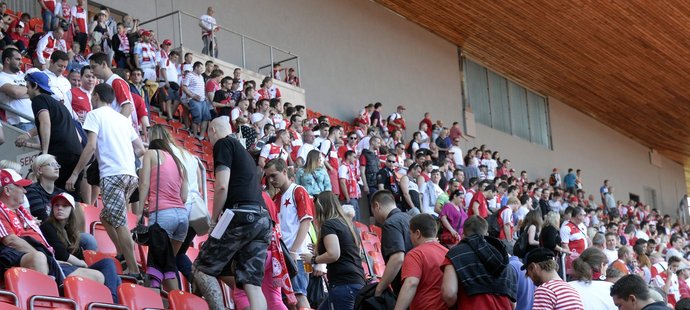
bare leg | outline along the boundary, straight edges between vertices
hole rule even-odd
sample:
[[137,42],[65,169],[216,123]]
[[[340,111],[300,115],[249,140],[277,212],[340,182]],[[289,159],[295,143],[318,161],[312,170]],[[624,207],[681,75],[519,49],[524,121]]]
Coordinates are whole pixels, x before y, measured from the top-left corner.
[[43,274],[48,274],[49,270],[46,257],[43,253],[39,252],[34,252],[32,253],[28,253],[23,256],[20,261],[20,266],[26,268],[34,270]]
[[104,284],[105,279],[103,274],[100,271],[92,269],[84,268],[79,268],[69,275],[70,276],[79,276],[93,280],[99,283]]
[[109,236],[114,243],[118,253],[123,255],[127,264],[127,268],[124,272],[132,274],[137,274],[140,272],[134,254],[134,247],[128,227],[125,225],[115,228],[107,222],[103,221],[102,222]]
[[251,310],[263,310],[267,309],[267,305],[265,297],[262,290],[260,286],[245,284],[243,288],[249,300]]
[[86,181],[86,177],[83,177],[79,185],[80,191],[80,195],[83,201],[84,201],[88,204],[91,204],[90,198],[92,197],[91,190],[91,185],[89,185],[87,179]]
[[[90,191],[91,195],[90,200],[90,204],[96,206],[100,192],[100,187],[98,186],[92,186]],[[99,206],[102,207],[104,206]]]

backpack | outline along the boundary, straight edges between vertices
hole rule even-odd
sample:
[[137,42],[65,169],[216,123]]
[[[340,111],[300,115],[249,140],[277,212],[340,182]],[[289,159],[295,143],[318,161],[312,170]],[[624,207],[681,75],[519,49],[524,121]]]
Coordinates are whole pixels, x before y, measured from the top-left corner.
[[497,211],[489,215],[487,219],[488,225],[488,232],[489,236],[497,238],[499,238],[500,234],[500,232],[502,228],[498,220],[501,212],[504,208],[502,208]]
[[33,58],[37,47],[38,41],[46,34],[42,32],[40,32],[32,35],[29,41],[27,49],[26,49],[28,57],[29,57]]
[[528,245],[528,237],[529,235],[526,230],[522,231],[518,237],[518,239],[515,243],[513,247],[513,255],[517,256],[519,258],[524,258]]
[[555,186],[557,184],[557,180],[556,179],[555,174],[551,174],[549,179],[549,183],[551,186]]

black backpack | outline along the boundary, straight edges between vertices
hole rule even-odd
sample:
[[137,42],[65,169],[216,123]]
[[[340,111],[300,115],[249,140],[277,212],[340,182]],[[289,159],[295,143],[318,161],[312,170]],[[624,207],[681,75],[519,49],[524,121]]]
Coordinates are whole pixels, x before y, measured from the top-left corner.
[[40,32],[32,35],[29,41],[27,49],[26,49],[28,57],[32,58],[33,59],[36,49],[38,42],[45,34],[46,33]]
[[[489,236],[497,238],[499,238],[501,229],[502,229],[501,225],[499,223],[498,218],[503,208],[502,208],[497,211],[490,214],[488,218],[487,217],[488,227],[488,232]],[[503,207],[506,208],[508,207]]]
[[516,256],[519,258],[524,258],[525,255],[527,250],[528,244],[528,238],[529,234],[528,234],[526,229],[522,231],[521,231],[520,235],[519,235],[517,240],[514,245],[512,251],[514,256]]

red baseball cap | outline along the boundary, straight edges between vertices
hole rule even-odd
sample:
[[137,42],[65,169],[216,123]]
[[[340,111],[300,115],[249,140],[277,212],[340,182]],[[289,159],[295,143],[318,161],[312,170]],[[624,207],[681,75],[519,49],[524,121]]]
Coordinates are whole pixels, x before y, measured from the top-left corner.
[[22,178],[18,173],[13,170],[9,169],[0,170],[0,186],[4,187],[11,184],[24,187],[31,185],[32,181]]
[[162,44],[163,45],[172,45],[172,41],[169,39],[165,39]]
[[143,30],[141,34],[141,36],[150,36],[151,34],[152,33],[148,30]]

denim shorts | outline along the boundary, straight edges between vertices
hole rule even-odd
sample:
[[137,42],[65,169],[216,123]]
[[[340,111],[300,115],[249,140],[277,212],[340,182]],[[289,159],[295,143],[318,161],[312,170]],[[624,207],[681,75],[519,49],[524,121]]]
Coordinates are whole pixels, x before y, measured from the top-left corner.
[[205,100],[199,101],[191,99],[189,102],[189,108],[193,123],[198,124],[202,122],[211,120],[211,117],[209,108],[207,105]]
[[291,279],[292,284],[294,293],[297,294],[307,296],[307,289],[309,282],[309,274],[305,272],[304,266],[304,262],[301,260],[297,260],[296,263],[297,263],[298,271],[297,275]]
[[153,223],[156,222],[167,232],[170,239],[181,242],[185,240],[187,234],[189,223],[189,214],[186,208],[171,208],[169,209],[161,210],[157,212],[152,212],[149,216],[149,223]]

